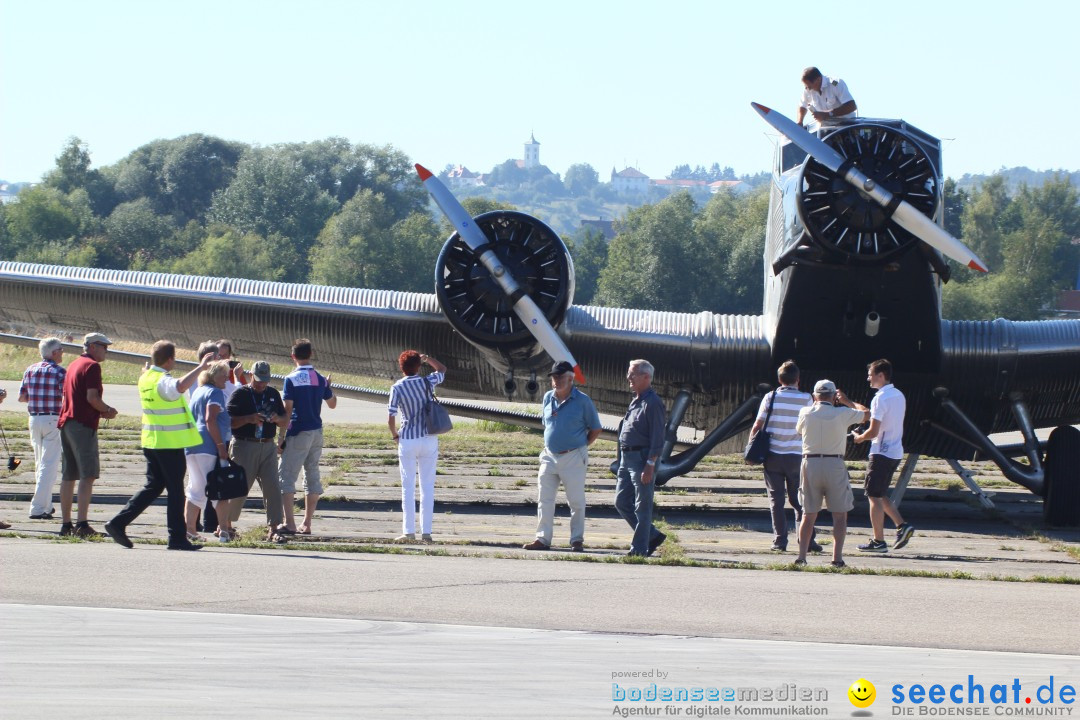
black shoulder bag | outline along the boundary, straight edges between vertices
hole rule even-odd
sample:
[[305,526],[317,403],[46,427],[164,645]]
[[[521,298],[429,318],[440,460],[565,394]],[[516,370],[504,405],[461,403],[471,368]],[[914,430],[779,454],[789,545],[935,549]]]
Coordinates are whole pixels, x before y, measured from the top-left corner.
[[767,414],[763,425],[759,432],[750,437],[744,451],[744,459],[747,464],[755,465],[759,465],[764,463],[769,453],[769,448],[771,436],[766,430],[775,399],[775,391],[772,392],[767,410]]

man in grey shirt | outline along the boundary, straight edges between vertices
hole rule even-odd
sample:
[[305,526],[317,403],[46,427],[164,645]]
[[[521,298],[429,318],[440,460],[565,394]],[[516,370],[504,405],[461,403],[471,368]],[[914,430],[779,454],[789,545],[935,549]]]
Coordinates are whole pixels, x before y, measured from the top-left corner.
[[665,409],[662,401],[651,387],[654,369],[646,360],[632,360],[629,366],[627,377],[630,388],[635,395],[623,420],[619,437],[620,463],[616,488],[615,505],[618,512],[634,530],[629,556],[651,556],[667,537],[652,525],[655,466],[662,448],[665,419]]

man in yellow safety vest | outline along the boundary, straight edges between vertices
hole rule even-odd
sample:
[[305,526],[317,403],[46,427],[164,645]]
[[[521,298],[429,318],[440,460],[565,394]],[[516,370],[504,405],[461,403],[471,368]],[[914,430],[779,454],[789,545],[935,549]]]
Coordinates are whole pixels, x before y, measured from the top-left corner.
[[184,513],[184,478],[186,467],[184,448],[200,444],[202,440],[184,394],[216,356],[216,352],[208,352],[202,357],[199,365],[178,381],[169,374],[175,365],[175,346],[171,341],[161,340],[153,345],[152,362],[139,379],[138,386],[142,410],[142,446],[147,465],[145,486],[132,497],[121,511],[104,526],[112,540],[129,549],[134,546],[126,533],[126,527],[165,491],[167,495],[168,550],[197,550],[201,547],[187,540]]

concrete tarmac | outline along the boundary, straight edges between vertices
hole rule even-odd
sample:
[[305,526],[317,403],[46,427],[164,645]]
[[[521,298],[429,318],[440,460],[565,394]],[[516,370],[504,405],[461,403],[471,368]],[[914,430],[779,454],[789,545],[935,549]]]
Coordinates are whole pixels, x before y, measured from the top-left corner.
[[[893,685],[962,685],[959,697],[966,701],[968,675],[989,694],[993,683],[1020,682],[1019,702],[982,705],[987,711],[1031,708],[1066,711],[1070,704],[1038,704],[1039,687],[1054,678],[1056,692],[1080,675],[1080,659],[1065,656],[656,635],[503,628],[363,620],[47,606],[0,605],[0,663],[4,668],[0,699],[3,716],[28,720],[62,717],[126,719],[161,718],[248,718],[298,715],[307,718],[599,718],[615,716],[707,717],[722,714],[768,713],[768,717],[793,717],[799,711],[821,715],[887,716],[893,708],[925,709],[929,702],[892,704]],[[877,699],[869,710],[856,711],[847,698],[847,687],[862,677],[876,684]],[[634,700],[634,694],[667,691],[686,691],[686,700]],[[626,604],[607,612],[633,614]],[[702,689],[702,700],[690,699],[694,687]],[[730,688],[734,699],[723,701],[723,688]],[[782,699],[763,700],[765,690]],[[717,699],[704,699],[711,688]],[[796,699],[807,692],[813,700]]]

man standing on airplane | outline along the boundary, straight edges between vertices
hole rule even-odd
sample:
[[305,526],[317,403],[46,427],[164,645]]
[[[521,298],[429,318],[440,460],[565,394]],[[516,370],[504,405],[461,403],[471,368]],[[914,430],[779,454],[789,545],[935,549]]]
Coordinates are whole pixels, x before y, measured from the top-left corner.
[[870,426],[865,432],[853,436],[854,443],[861,443],[872,439],[865,481],[865,492],[869,502],[873,537],[870,543],[858,546],[859,551],[884,553],[889,549],[884,539],[884,519],[887,514],[897,527],[893,549],[900,549],[906,545],[914,533],[914,526],[904,521],[898,510],[886,494],[893,475],[903,457],[902,433],[906,407],[906,398],[892,383],[892,365],[887,359],[881,359],[868,364],[868,378],[869,385],[877,391],[871,403]]
[[831,79],[824,75],[815,67],[808,67],[804,71],[801,79],[804,87],[796,120],[797,124],[802,125],[808,111],[818,123],[831,118],[842,117],[854,113],[858,108],[843,79]]
[[[752,436],[763,430],[769,434],[769,453],[763,465],[764,477],[771,508],[771,518],[774,535],[772,551],[786,552],[788,543],[785,505],[785,496],[795,512],[796,535],[803,515],[803,508],[799,500],[800,470],[802,454],[801,438],[795,429],[800,410],[813,404],[811,394],[799,391],[800,370],[794,361],[788,360],[779,367],[777,372],[780,388],[762,398],[756,420],[751,430]],[[819,553],[823,548],[812,538],[808,550]]]

